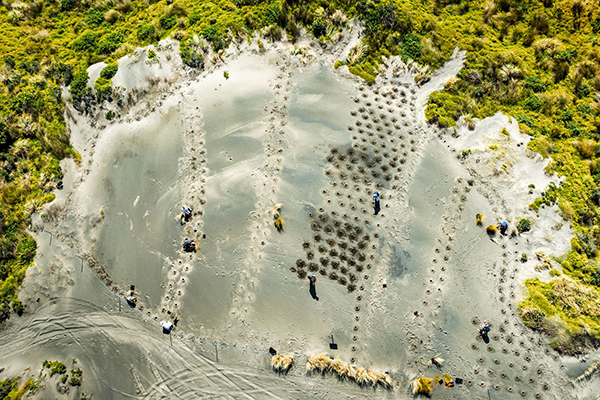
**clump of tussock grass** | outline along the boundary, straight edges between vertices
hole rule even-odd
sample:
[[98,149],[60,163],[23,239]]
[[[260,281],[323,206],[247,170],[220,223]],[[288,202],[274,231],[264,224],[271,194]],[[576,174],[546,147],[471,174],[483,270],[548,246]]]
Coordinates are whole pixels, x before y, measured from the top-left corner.
[[278,355],[274,355],[271,360],[271,365],[274,371],[281,374],[287,374],[293,365],[294,359],[292,356]]

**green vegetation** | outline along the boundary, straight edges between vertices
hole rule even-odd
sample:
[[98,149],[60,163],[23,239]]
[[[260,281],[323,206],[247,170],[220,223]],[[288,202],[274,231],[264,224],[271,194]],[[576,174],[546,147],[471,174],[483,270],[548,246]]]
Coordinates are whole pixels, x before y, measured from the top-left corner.
[[20,379],[18,376],[14,378],[8,379],[0,381],[0,399],[21,400],[25,394],[29,392],[33,388],[34,384],[33,378],[26,381],[22,387],[19,387],[19,383]]
[[596,338],[600,333],[600,292],[597,288],[580,283],[575,280],[560,276],[557,270],[552,275],[560,277],[547,283],[534,279],[528,280],[526,284],[529,291],[529,297],[520,304],[520,313],[526,325],[543,333],[552,338],[551,346],[563,353],[570,354],[576,354],[584,350],[586,345],[597,342]]
[[524,218],[523,218],[521,219],[520,219],[517,225],[517,230],[518,228],[519,233],[527,232],[531,230],[531,223],[528,219]]
[[[83,372],[80,368],[70,370],[71,376],[69,380],[69,375],[65,364],[59,361],[51,361],[45,360],[42,364],[38,379],[28,379],[23,386],[19,387],[19,382],[21,378],[17,377],[0,381],[0,399],[21,400],[25,395],[29,396],[35,394],[37,390],[44,386],[44,382],[48,375],[44,374],[45,369],[49,370],[49,378],[57,374],[60,376],[59,380],[64,386],[67,382],[72,386],[81,386],[81,380]],[[82,392],[81,399],[88,397]],[[75,365],[77,361],[73,358],[72,364]]]
[[42,369],[47,368],[50,370],[50,376],[57,374],[61,375],[66,374],[67,370],[66,365],[61,362],[57,361],[51,361],[45,360],[42,365]]

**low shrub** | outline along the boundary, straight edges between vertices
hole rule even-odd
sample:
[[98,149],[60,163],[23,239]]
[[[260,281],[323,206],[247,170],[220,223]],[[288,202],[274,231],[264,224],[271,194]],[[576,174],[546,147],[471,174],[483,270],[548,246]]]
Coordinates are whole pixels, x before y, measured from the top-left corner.
[[531,222],[527,219],[525,218],[521,218],[517,225],[517,229],[519,232],[520,233],[527,232],[531,230]]

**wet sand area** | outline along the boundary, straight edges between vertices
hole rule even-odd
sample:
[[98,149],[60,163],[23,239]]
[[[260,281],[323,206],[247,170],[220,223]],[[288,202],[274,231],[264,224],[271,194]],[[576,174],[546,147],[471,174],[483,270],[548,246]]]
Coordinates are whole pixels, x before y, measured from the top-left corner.
[[[98,398],[389,398],[410,398],[409,383],[414,377],[447,373],[463,382],[450,389],[437,388],[433,396],[444,399],[500,398],[573,398],[572,378],[581,372],[581,366],[557,356],[539,335],[523,326],[516,309],[526,277],[537,276],[531,265],[519,262],[520,255],[544,248],[547,254],[559,254],[568,247],[571,231],[560,225],[556,210],[544,210],[542,229],[522,235],[489,237],[475,222],[475,214],[484,214],[485,226],[507,220],[512,227],[529,212],[527,206],[554,178],[542,173],[547,162],[528,151],[517,122],[502,115],[476,122],[474,129],[440,130],[424,122],[424,100],[461,69],[464,54],[458,53],[423,86],[416,86],[412,69],[393,58],[373,86],[331,66],[345,49],[325,51],[308,43],[302,52],[290,51],[291,45],[274,45],[263,53],[246,48],[200,76],[187,78],[180,65],[157,56],[172,79],[145,91],[140,101],[114,121],[96,121],[71,111],[69,122],[74,144],[82,152],[82,163],[66,162],[65,190],[34,221],[81,257],[107,288],[81,266],[81,261],[40,231],[35,234],[40,246],[35,266],[30,269],[21,296],[30,306],[25,316],[8,324],[0,349],[4,358],[15,348],[7,338],[19,336],[19,362],[12,362],[3,374],[16,373],[51,356],[78,357],[91,372],[88,387]],[[324,353],[341,359],[342,363],[390,373],[391,387],[360,385],[325,374],[305,374],[306,357]],[[297,357],[287,375],[272,373],[268,348]],[[141,84],[129,76],[145,65],[119,69],[118,81]],[[163,335],[156,322],[178,319],[174,335]],[[132,287],[138,306],[132,310],[112,296],[126,297]],[[484,319],[492,323],[488,342],[476,330]],[[194,239],[198,252],[183,252],[182,242]],[[194,208],[188,222],[180,219],[182,205]],[[441,371],[427,362],[436,355],[445,360]],[[375,216],[372,193],[379,192],[381,209]],[[312,287],[308,275],[317,276]]]

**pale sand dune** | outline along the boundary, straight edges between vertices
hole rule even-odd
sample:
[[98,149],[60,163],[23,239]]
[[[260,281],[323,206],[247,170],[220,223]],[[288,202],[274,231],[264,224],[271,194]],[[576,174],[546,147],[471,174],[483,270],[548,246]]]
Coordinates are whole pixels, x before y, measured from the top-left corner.
[[[43,359],[79,357],[87,374],[83,389],[102,399],[139,398],[410,398],[408,384],[414,376],[439,374],[427,361],[437,354],[445,360],[443,370],[469,384],[435,391],[435,398],[458,399],[484,398],[492,388],[492,398],[574,398],[571,380],[594,360],[579,364],[556,356],[543,339],[523,326],[516,310],[525,276],[549,276],[517,261],[522,251],[532,256],[537,248],[564,252],[571,234],[567,227],[555,229],[560,219],[553,210],[544,210],[540,219],[525,210],[533,198],[526,185],[535,183],[537,193],[556,178],[543,175],[544,163],[527,152],[516,123],[501,115],[479,122],[473,132],[459,127],[456,137],[425,124],[422,102],[460,69],[464,55],[460,53],[420,89],[396,60],[371,88],[331,65],[342,49],[357,40],[354,31],[337,48],[323,50],[307,41],[304,57],[290,55],[290,44],[272,45],[263,55],[247,45],[195,79],[186,76],[177,61],[159,55],[160,63],[145,66],[143,50],[131,59],[121,59],[117,82],[138,95],[138,101],[113,123],[70,114],[71,136],[83,159],[79,167],[67,161],[66,189],[46,211],[57,216],[35,218],[86,260],[116,294],[123,296],[134,283],[141,311],[156,321],[179,316],[178,331],[201,339],[260,352],[220,348],[218,365],[211,360],[216,349],[174,336],[173,346],[156,325],[134,311],[119,308],[115,299],[68,253],[38,232],[39,252],[19,296],[30,305],[25,316],[10,321],[0,344],[2,359],[11,358],[2,376],[18,374],[27,366],[37,367]],[[304,361],[294,363],[287,375],[273,374],[267,350],[271,346],[281,353],[303,357],[326,352],[348,364],[391,372],[392,390],[363,388],[330,376],[305,376]],[[475,222],[476,213],[485,214],[484,225],[526,216],[533,219],[534,232],[513,238],[497,236],[493,242]],[[489,346],[476,336],[478,323],[487,318],[492,324]],[[311,298],[308,279],[297,278],[316,267],[318,302]],[[197,239],[200,251],[190,254],[180,251],[184,238]],[[178,220],[182,204],[194,207],[194,217],[182,226]],[[382,193],[381,212],[374,217],[370,199],[375,189]],[[283,233],[274,228],[273,207],[282,204]],[[581,398],[592,398],[599,382],[591,380],[581,391]],[[144,89],[147,77],[160,77],[162,82]],[[466,148],[473,151],[465,160],[460,156]],[[332,336],[339,349],[329,349]],[[505,156],[489,148],[494,143]],[[499,133],[506,126],[510,139]]]

